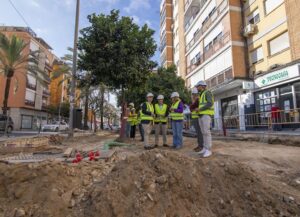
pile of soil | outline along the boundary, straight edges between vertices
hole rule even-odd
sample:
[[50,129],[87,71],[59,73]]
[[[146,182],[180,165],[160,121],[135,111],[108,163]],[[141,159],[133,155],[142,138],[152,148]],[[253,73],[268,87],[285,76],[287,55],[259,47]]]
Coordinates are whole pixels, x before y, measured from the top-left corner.
[[134,154],[117,153],[115,157],[107,162],[102,161],[96,162],[82,162],[78,164],[69,164],[51,161],[33,164],[9,165],[0,163],[0,217],[21,217],[25,216],[40,217],[134,217],[221,217],[225,216],[238,217],[248,217],[299,216],[300,208],[297,200],[284,194],[278,189],[258,177],[254,171],[229,157],[217,155],[209,159],[194,159],[181,153],[165,150],[152,150],[152,151]]
[[284,196],[280,190],[265,183],[249,168],[236,161],[230,159],[225,156],[219,156],[206,160],[192,159],[175,152],[161,151],[156,150],[128,158],[124,161],[117,164],[112,171],[102,182],[94,184],[88,192],[89,195],[87,201],[82,201],[77,208],[83,211],[81,215],[87,217],[101,216],[110,217],[194,217],[198,216],[205,217],[218,217],[229,216],[233,217],[276,216],[300,216],[300,205],[291,197]]
[[95,182],[99,181],[109,173],[112,165],[110,163],[100,162],[83,162],[79,164],[69,164],[57,162],[48,162],[30,164],[8,165],[0,162],[0,217],[20,217],[24,216],[43,217],[60,217],[75,216],[72,209],[84,196],[86,189]]

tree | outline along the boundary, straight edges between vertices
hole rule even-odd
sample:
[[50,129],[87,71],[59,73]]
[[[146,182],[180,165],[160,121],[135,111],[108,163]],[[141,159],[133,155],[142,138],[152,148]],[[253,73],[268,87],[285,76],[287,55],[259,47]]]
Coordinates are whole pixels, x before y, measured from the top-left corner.
[[123,96],[123,112],[125,105],[124,90],[138,86],[142,86],[156,64],[150,59],[154,54],[156,50],[156,45],[153,37],[154,31],[149,29],[147,25],[140,27],[134,23],[132,18],[128,17],[119,17],[119,11],[114,10],[108,15],[101,14],[99,15],[93,14],[87,17],[91,24],[92,25],[81,30],[81,36],[79,39],[79,50],[84,51],[84,56],[80,56],[79,67],[92,73],[91,81],[95,84],[106,83],[104,84],[120,91]]
[[[145,101],[145,97],[147,92],[152,92],[156,97],[160,94],[164,95],[166,104],[170,105],[171,101],[170,96],[172,92],[177,91],[180,95],[181,99],[188,103],[190,102],[190,92],[185,86],[184,80],[176,75],[176,66],[171,66],[167,68],[159,68],[157,73],[152,73],[148,78],[144,86],[145,87],[131,88],[125,92],[126,99],[130,102],[134,102],[136,106]],[[119,93],[118,99],[120,103],[121,97]]]
[[38,51],[30,51],[29,54],[25,52],[25,48],[29,45],[19,38],[14,35],[10,38],[6,37],[4,34],[0,33],[0,72],[6,79],[5,89],[3,101],[3,114],[5,115],[7,114],[9,93],[11,84],[11,80],[15,73],[24,73],[24,71],[28,72],[32,75],[36,77],[39,82],[44,85],[46,84],[45,80],[49,80],[48,76],[43,71],[38,68],[38,60],[34,57],[38,55]]

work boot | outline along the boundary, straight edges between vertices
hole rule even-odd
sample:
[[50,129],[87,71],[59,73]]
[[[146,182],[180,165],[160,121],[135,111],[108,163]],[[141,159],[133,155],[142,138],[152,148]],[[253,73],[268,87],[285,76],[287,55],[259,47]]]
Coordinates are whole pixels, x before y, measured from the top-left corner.
[[163,144],[163,147],[169,147],[169,145],[167,144]]
[[202,148],[198,146],[193,149],[195,152],[199,152],[203,149]]
[[212,154],[213,153],[209,150],[206,150],[203,155],[202,157],[205,158],[207,158],[211,156]]

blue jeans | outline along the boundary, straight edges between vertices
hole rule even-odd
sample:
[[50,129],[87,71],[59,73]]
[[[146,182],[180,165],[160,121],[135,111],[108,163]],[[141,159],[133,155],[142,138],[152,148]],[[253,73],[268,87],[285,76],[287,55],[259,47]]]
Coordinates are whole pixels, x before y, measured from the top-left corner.
[[172,121],[173,140],[173,147],[179,148],[177,147],[182,147],[183,143],[183,138],[182,134],[183,126],[183,121]]
[[129,122],[126,122],[126,126],[125,131],[127,139],[128,138],[130,138],[130,136],[131,126]]

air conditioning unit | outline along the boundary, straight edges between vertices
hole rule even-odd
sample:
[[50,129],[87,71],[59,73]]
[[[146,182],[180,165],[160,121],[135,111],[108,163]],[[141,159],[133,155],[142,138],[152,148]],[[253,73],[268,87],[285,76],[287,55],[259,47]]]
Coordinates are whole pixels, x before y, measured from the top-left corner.
[[245,37],[249,37],[251,35],[255,34],[256,25],[252,24],[247,24],[249,25],[245,26],[243,33],[243,34]]
[[274,64],[270,66],[270,70],[277,68],[281,65],[278,64]]

